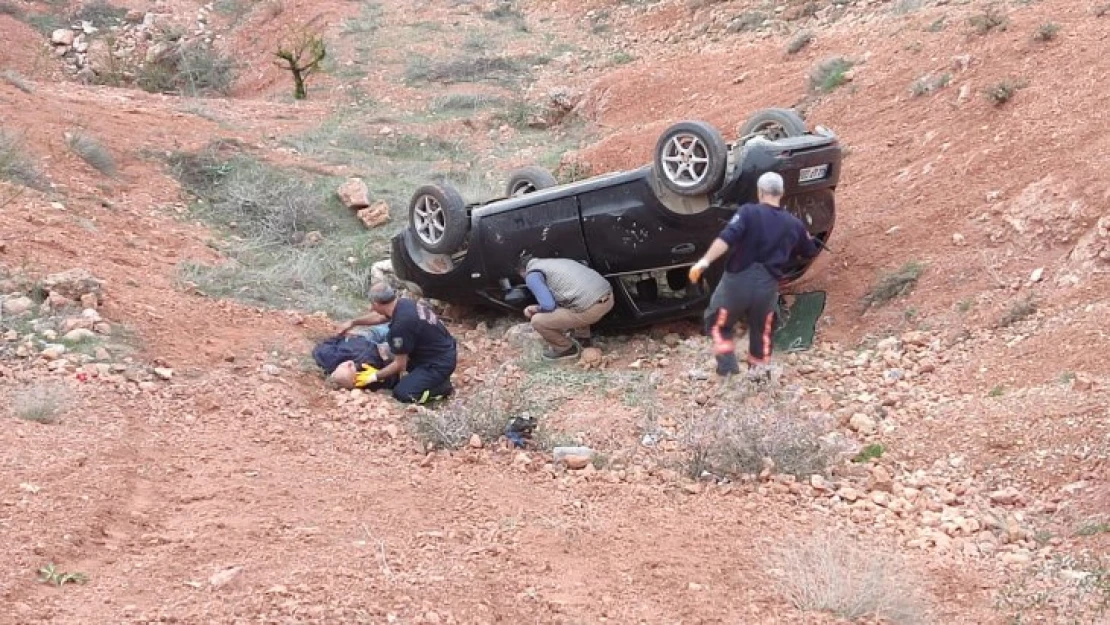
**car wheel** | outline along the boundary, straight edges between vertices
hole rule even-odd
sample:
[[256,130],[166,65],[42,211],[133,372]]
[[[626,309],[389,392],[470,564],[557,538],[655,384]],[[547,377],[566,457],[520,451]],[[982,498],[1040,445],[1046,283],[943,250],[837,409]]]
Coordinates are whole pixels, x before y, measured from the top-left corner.
[[449,183],[423,185],[415,192],[410,202],[409,213],[409,223],[421,246],[428,251],[437,254],[448,254],[458,249],[465,239],[468,229],[466,207],[465,203],[458,191]]
[[770,141],[803,135],[808,131],[803,119],[793,110],[781,108],[769,108],[758,111],[745,122],[739,129],[739,134],[742,139],[751,136],[761,136]]
[[655,176],[668,190],[683,196],[696,196],[716,192],[723,182],[727,163],[727,147],[719,131],[710,124],[700,121],[683,121],[669,127],[657,140],[653,165]]
[[556,178],[544,168],[537,166],[529,166],[512,171],[506,187],[506,196],[515,197],[558,185]]

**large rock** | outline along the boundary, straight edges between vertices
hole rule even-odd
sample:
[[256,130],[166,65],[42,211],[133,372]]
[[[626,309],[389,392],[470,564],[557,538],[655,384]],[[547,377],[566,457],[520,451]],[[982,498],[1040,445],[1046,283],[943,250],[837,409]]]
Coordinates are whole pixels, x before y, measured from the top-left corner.
[[19,316],[24,314],[31,310],[34,306],[34,302],[30,297],[23,296],[4,299],[2,306],[2,311],[7,314],[14,316]]
[[93,276],[86,268],[76,268],[47,276],[43,282],[43,289],[48,292],[55,293],[71,300],[81,300],[85,296],[91,294],[96,295],[98,299],[101,291],[102,281]]
[[510,345],[519,347],[528,342],[541,338],[529,322],[515,324],[507,330],[504,336],[505,341]]
[[389,208],[387,203],[379,200],[369,207],[358,210],[357,216],[367,229],[372,229],[377,228],[387,223],[390,219],[390,215]]
[[385,282],[393,283],[395,279],[395,273],[390,258],[375,262],[371,267],[371,283]]
[[342,202],[349,208],[354,209],[358,209],[365,208],[370,206],[369,195],[369,191],[366,185],[361,178],[350,178],[337,189],[337,194]]
[[71,30],[67,28],[63,28],[54,30],[51,35],[51,43],[56,46],[72,46],[75,40],[76,34]]

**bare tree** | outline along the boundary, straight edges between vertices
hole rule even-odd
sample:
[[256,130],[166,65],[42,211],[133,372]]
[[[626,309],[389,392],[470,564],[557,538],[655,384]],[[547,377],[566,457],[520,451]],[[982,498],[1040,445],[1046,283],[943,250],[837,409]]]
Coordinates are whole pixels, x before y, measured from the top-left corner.
[[276,55],[279,60],[276,64],[281,68],[289,70],[292,74],[295,86],[294,97],[299,100],[307,98],[306,79],[318,70],[321,62],[326,58],[326,46],[321,35],[305,30],[301,30],[285,43],[279,45]]

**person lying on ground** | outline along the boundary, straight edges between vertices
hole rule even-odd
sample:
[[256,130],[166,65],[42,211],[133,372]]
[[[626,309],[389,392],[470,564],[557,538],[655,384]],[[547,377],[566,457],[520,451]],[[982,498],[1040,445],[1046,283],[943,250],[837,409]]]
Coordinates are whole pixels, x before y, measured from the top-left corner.
[[[371,312],[340,326],[340,334],[345,334],[356,327],[389,323],[389,330],[385,342],[394,358],[388,365],[364,378],[367,384],[388,380],[394,376],[400,377],[392,387],[393,398],[405,403],[423,403],[452,395],[453,389],[450,379],[457,366],[457,342],[431,308],[422,302],[399,296],[389,284],[382,282],[371,285],[369,293]],[[350,378],[349,368],[343,375],[342,381],[346,383]]]

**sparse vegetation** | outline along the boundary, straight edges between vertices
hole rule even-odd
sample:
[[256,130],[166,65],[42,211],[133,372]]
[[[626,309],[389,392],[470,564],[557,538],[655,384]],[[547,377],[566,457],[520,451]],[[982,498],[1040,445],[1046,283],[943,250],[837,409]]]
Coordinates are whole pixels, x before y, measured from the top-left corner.
[[1082,553],[1078,554],[1056,553],[1052,557],[1042,560],[1011,578],[998,592],[995,606],[1005,614],[1008,623],[1019,624],[1038,622],[1071,623],[1099,623],[1110,610],[1110,563],[1103,554]]
[[994,398],[1001,397],[1005,391],[1003,385],[994,385],[988,393],[988,397]]
[[1012,304],[1010,308],[1003,314],[999,321],[999,327],[1006,327],[1018,322],[1034,314],[1037,310],[1037,306],[1032,297],[1026,297]]
[[951,75],[946,72],[936,76],[928,75],[918,78],[911,86],[910,91],[913,96],[918,97],[934,92],[947,86],[951,80]]
[[372,263],[385,254],[384,234],[369,234],[353,214],[334,198],[338,181],[275,168],[236,151],[233,146],[217,143],[197,154],[174,154],[169,160],[172,172],[195,198],[193,213],[232,235],[227,242],[215,245],[231,257],[226,263],[210,266],[185,261],[180,267],[180,277],[185,284],[207,295],[236,298],[269,307],[292,307],[349,316],[362,309]]
[[768,18],[768,14],[758,10],[748,10],[732,19],[727,25],[726,30],[733,33],[738,32],[744,32],[756,30],[760,28]]
[[758,474],[765,469],[803,479],[815,474],[824,474],[845,452],[846,448],[828,437],[834,427],[827,415],[812,415],[803,413],[796,399],[772,383],[755,397],[746,382],[732,382],[722,385],[719,407],[691,414],[683,428],[682,441],[688,455],[686,466],[688,476],[696,478],[706,473],[729,477]]
[[17,71],[8,69],[0,73],[0,78],[9,84],[28,94],[33,93],[33,90],[29,83]]
[[896,0],[891,7],[892,12],[897,15],[905,15],[919,10],[922,6],[924,0]]
[[73,14],[71,22],[79,22],[86,21],[98,28],[103,28],[121,22],[129,10],[125,7],[118,7],[103,0],[93,0],[95,1],[83,4],[79,10]]
[[812,32],[808,30],[802,30],[795,35],[788,44],[786,50],[787,54],[795,54],[799,52],[807,46],[814,40],[814,36]]
[[936,33],[942,31],[947,27],[947,23],[945,17],[940,17],[935,20],[928,25],[925,29],[928,32]]
[[868,617],[899,625],[913,625],[924,622],[925,601],[918,591],[919,583],[911,578],[906,567],[895,552],[883,552],[845,536],[829,535],[793,542],[779,549],[768,563],[769,568],[781,571],[777,584],[783,595],[798,609],[831,613],[850,620]]
[[235,79],[238,64],[230,57],[224,55],[200,42],[193,42],[183,45],[173,45],[164,54],[146,63],[136,73],[135,84],[147,92],[172,94],[177,93],[194,97],[209,95],[228,95]]
[[444,84],[486,82],[515,88],[530,78],[530,66],[544,64],[550,60],[545,57],[528,55],[516,57],[481,55],[440,62],[434,62],[423,56],[415,56],[410,59],[405,74],[405,80],[410,84],[425,82],[436,82]]
[[10,401],[10,409],[13,415],[20,419],[45,424],[55,423],[68,406],[70,399],[70,394],[67,388],[59,383],[34,383],[14,393]]
[[499,386],[500,379],[496,377],[476,389],[464,394],[456,394],[443,405],[430,408],[423,408],[414,416],[412,424],[418,439],[424,442],[426,449],[456,449],[467,445],[472,435],[476,434],[486,443],[497,440],[503,433],[512,416],[510,399]]
[[1089,537],[1104,533],[1110,533],[1110,522],[1090,522],[1079,527],[1076,531],[1076,535],[1082,537]]
[[0,129],[0,179],[39,190],[45,190],[47,186],[45,179],[33,162],[25,155],[21,138]]
[[294,99],[301,100],[307,98],[306,80],[319,69],[321,62],[327,57],[326,44],[319,34],[306,30],[299,30],[292,35],[287,42],[281,44],[275,54],[279,60],[278,66],[291,72],[294,83]]
[[868,462],[872,459],[877,459],[882,457],[885,451],[885,449],[883,445],[879,443],[871,443],[862,448],[858,454],[851,460],[856,463],[864,463]]
[[1024,86],[1023,82],[1007,79],[999,82],[987,88],[984,92],[985,97],[996,106],[1000,106],[1011,100],[1018,90]]
[[1058,24],[1051,22],[1047,22],[1040,25],[1033,34],[1033,39],[1037,41],[1047,42],[1056,38],[1060,30],[1060,26]]
[[809,83],[811,90],[827,93],[832,91],[850,80],[849,73],[855,63],[840,56],[824,60],[812,69],[809,75]]
[[50,563],[39,569],[39,582],[61,586],[68,583],[75,583],[82,584],[88,581],[88,577],[84,573],[78,572],[65,572],[58,569],[55,564]]
[[431,101],[429,107],[432,112],[441,112],[460,113],[471,115],[482,109],[497,107],[502,105],[504,100],[500,97],[483,94],[453,94],[439,97]]
[[1099,17],[1100,18],[1110,14],[1110,3],[1106,3],[1098,6],[1095,8],[1094,13],[1095,17]]
[[924,271],[925,265],[916,261],[909,261],[897,270],[883,275],[864,298],[865,305],[869,307],[882,304],[907,294],[911,291]]
[[111,153],[101,144],[99,140],[81,131],[66,134],[66,142],[70,149],[89,165],[104,175],[115,178],[118,172],[115,160]]
[[515,5],[514,1],[508,0],[499,0],[496,6],[492,9],[482,13],[484,18],[490,20],[511,23],[516,30],[523,32],[527,32],[527,26],[524,15]]
[[5,1],[0,1],[0,15],[7,15],[17,19],[22,19],[24,14],[22,9],[18,6],[11,2]]
[[984,35],[996,30],[1003,31],[1007,29],[1009,24],[1009,17],[1002,12],[997,6],[992,4],[984,9],[982,13],[978,13],[968,18],[968,23],[977,34]]

